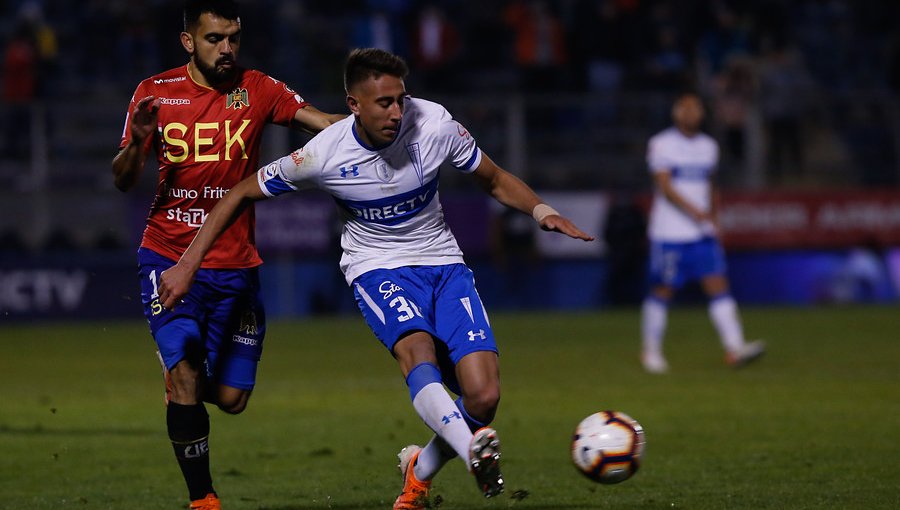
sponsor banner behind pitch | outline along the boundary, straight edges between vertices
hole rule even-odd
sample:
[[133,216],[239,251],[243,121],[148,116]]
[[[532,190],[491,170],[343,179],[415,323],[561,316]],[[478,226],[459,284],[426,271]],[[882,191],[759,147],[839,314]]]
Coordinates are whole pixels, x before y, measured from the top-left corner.
[[900,191],[856,191],[785,193],[780,192],[748,193],[724,193],[721,202],[720,223],[726,248],[739,249],[770,248],[835,248],[857,246],[900,246]]
[[95,255],[77,253],[73,254],[37,255],[25,256],[8,255],[0,256],[0,324],[8,320],[29,319],[103,319],[117,317],[141,317],[140,289],[137,274],[137,267],[133,254]]

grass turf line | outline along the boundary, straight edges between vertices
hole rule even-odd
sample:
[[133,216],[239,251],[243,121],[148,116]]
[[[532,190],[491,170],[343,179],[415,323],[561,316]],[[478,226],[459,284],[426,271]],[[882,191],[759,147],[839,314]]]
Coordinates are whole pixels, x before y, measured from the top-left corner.
[[[495,425],[501,435],[507,492],[496,500],[484,500],[458,460],[448,465],[435,481],[434,502],[440,508],[518,508],[541,509],[636,508],[742,509],[900,508],[900,378],[897,309],[890,307],[743,309],[747,337],[767,339],[770,353],[757,365],[736,372],[727,368],[704,308],[675,309],[671,315],[666,349],[673,373],[661,377],[644,374],[638,363],[638,314],[636,310],[571,313],[494,314],[492,320],[501,351],[502,403]],[[185,506],[186,494],[166,436],[160,372],[146,325],[138,322],[0,327],[0,509],[117,508],[166,509]],[[256,392],[243,416],[228,416],[212,409],[212,461],[215,484],[228,509],[272,510],[389,508],[400,487],[395,455],[406,443],[426,443],[430,434],[414,412],[395,364],[357,316],[271,323]],[[602,409],[622,409],[645,426],[648,451],[636,477],[616,486],[599,486],[579,476],[568,458],[571,429],[583,416]]]

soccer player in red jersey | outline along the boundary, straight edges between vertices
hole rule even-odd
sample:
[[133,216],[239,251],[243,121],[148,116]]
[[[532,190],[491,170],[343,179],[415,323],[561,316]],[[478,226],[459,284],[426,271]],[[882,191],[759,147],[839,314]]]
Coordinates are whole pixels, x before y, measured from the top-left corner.
[[159,163],[159,181],[138,254],[143,307],[166,374],[168,432],[192,500],[191,508],[219,509],[219,503],[209,472],[209,419],[203,401],[212,402],[228,414],[242,413],[254,386],[265,330],[265,313],[260,299],[257,267],[262,263],[254,243],[254,208],[248,207],[207,254],[192,292],[169,310],[159,303],[157,288],[159,275],[181,257],[208,213],[230,188],[257,170],[261,136],[266,124],[290,125],[314,133],[346,116],[321,113],[285,84],[260,72],[237,66],[242,28],[236,3],[232,0],[186,0],[181,44],[190,56],[189,63],[140,82],[130,103],[118,155],[111,162],[116,186],[124,192],[132,188],[138,180],[148,154],[153,150]]

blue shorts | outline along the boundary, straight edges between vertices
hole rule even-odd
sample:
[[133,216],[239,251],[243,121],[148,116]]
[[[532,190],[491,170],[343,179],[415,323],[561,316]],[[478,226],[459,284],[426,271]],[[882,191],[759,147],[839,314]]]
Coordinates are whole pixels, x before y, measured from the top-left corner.
[[487,314],[475,287],[472,271],[462,263],[438,266],[407,266],[394,269],[378,269],[367,272],[355,279],[352,285],[357,304],[370,328],[391,353],[397,340],[409,332],[423,331],[435,338],[439,364],[445,381],[452,390],[459,392],[453,386],[454,373],[452,369],[465,355],[480,351],[498,352]]
[[[140,248],[138,254],[141,295],[144,312],[166,368],[170,369],[191,353],[205,355],[207,375],[212,382],[250,391],[255,385],[257,366],[261,356],[265,331],[265,312],[260,296],[259,276],[257,268],[239,269],[202,269],[197,272],[195,281],[190,290],[172,310],[165,310],[159,302],[157,290],[160,273],[174,265],[173,261],[149,249]],[[199,326],[199,338],[195,338],[182,328],[165,326],[180,319],[189,319]]]
[[651,242],[650,259],[650,286],[664,285],[678,289],[688,282],[698,280],[709,275],[723,275],[727,272],[723,249],[717,239],[711,237],[707,237],[698,241],[685,243]]

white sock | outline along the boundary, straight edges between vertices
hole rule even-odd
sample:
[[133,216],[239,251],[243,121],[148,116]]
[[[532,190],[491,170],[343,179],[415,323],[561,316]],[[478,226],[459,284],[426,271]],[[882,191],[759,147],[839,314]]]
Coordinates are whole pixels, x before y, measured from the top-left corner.
[[721,343],[727,352],[733,352],[738,350],[744,346],[744,338],[741,323],[738,314],[737,305],[734,299],[730,295],[726,294],[712,299],[709,304],[709,315],[719,335]]
[[667,315],[668,307],[666,303],[658,299],[652,297],[648,297],[643,301],[641,320],[642,344],[643,352],[649,353],[662,354],[662,346],[667,323]]
[[456,405],[441,383],[434,382],[426,385],[419,391],[413,399],[413,406],[425,423],[438,435],[463,459],[467,459],[471,440],[473,436]]
[[457,453],[439,436],[435,435],[423,449],[419,452],[414,470],[414,474],[417,479],[423,481],[431,480],[444,465],[450,460],[457,457]]

